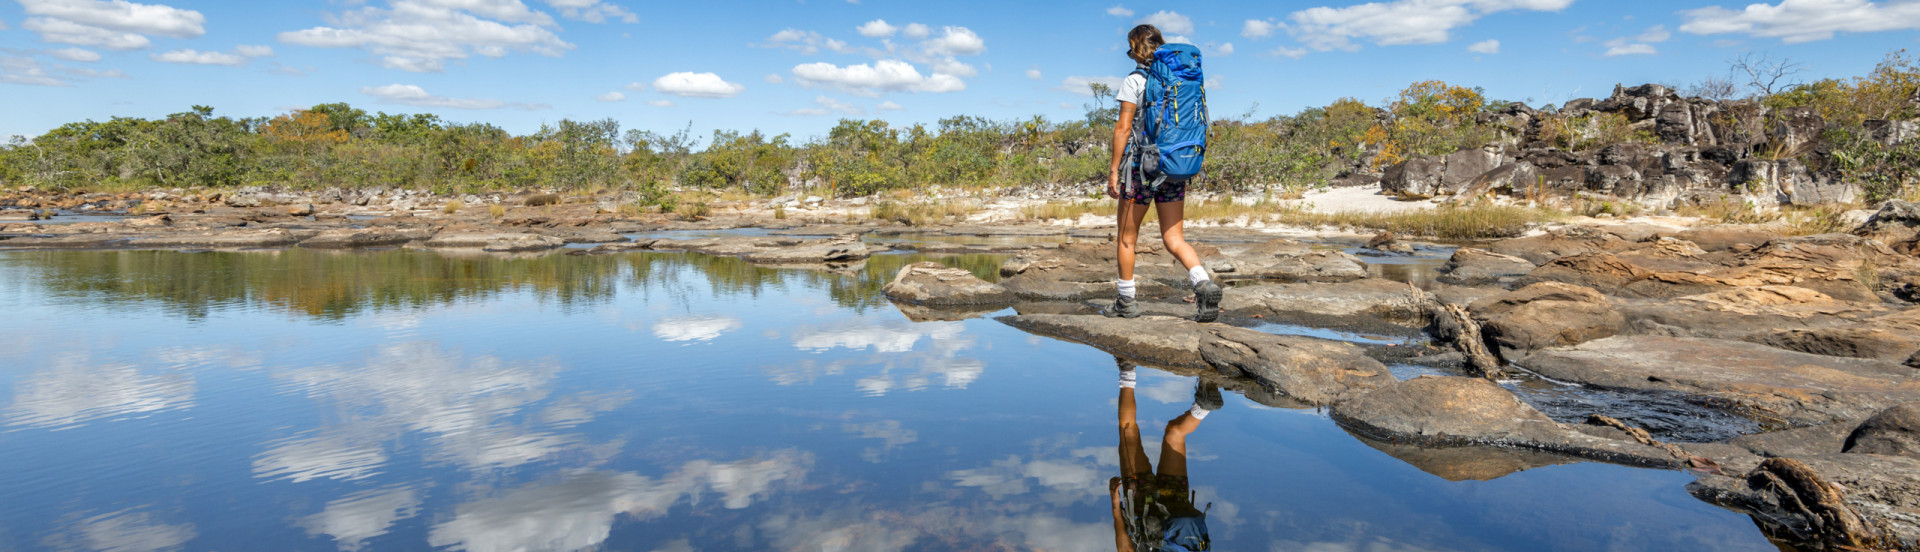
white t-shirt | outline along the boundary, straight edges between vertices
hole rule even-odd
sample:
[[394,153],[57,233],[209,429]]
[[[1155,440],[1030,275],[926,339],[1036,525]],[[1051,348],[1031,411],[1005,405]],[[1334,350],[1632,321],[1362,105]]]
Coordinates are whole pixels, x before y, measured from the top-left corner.
[[1141,103],[1147,78],[1142,74],[1136,73],[1130,73],[1123,81],[1117,91],[1116,99],[1121,102],[1131,103],[1139,107]]

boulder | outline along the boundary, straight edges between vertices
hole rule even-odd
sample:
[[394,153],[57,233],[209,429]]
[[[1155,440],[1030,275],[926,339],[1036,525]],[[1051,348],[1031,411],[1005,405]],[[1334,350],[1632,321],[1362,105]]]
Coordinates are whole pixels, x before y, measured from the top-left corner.
[[1364,247],[1370,250],[1383,253],[1410,254],[1414,252],[1413,246],[1400,241],[1394,233],[1389,231],[1380,233],[1371,238]]
[[1460,201],[1471,201],[1487,197],[1491,194],[1515,196],[1526,194],[1540,185],[1540,173],[1538,168],[1525,160],[1496,167],[1471,179],[1455,192],[1454,197]]
[[998,285],[984,281],[967,270],[948,267],[936,262],[918,262],[903,267],[892,281],[882,287],[882,292],[891,299],[912,304],[933,306],[986,305],[1002,305],[1012,303],[1016,298],[1011,292]]
[[1435,280],[1446,284],[1466,286],[1478,286],[1504,284],[1529,273],[1537,267],[1531,262],[1523,258],[1495,253],[1482,249],[1463,247],[1456,250],[1447,263],[1441,270],[1442,274]]
[[1551,379],[1617,389],[1668,391],[1702,396],[1704,405],[1768,423],[1782,425],[1816,425],[1865,417],[1896,404],[1920,400],[1920,381],[1910,369],[1890,362],[1814,355],[1739,341],[1651,336],[1615,336],[1570,347],[1541,350],[1514,363],[1518,366]]
[[312,216],[315,212],[315,207],[309,203],[298,203],[287,207],[287,214],[291,216],[300,217]]
[[836,238],[812,240],[789,246],[763,249],[745,254],[743,258],[750,262],[762,264],[800,264],[855,261],[868,258],[871,254],[867,246],[856,236],[851,235]]
[[1452,194],[1466,187],[1479,177],[1501,166],[1505,160],[1503,156],[1483,148],[1474,148],[1455,152],[1446,156],[1444,161],[1443,186],[1444,193]]
[[342,228],[322,231],[318,234],[299,243],[299,247],[331,249],[398,246],[414,241],[431,237],[432,232],[424,229],[364,228]]
[[1310,405],[1328,405],[1359,391],[1393,382],[1393,377],[1384,365],[1366,355],[1359,347],[1347,343],[1300,336],[1284,336],[1218,324],[1204,324],[1171,317],[1149,316],[1134,319],[1108,318],[1096,315],[1027,314],[998,318],[1001,322],[1031,333],[1085,343],[1132,362],[1178,369],[1215,371],[1226,377],[1251,379],[1271,391]]
[[1525,352],[1551,347],[1569,346],[1619,334],[1625,327],[1625,319],[1604,296],[1591,289],[1550,282],[1531,285],[1507,294],[1486,298],[1472,305],[1473,316],[1481,325],[1484,336],[1499,352],[1501,357],[1510,361],[1524,356]]
[[1448,193],[1445,183],[1446,173],[1446,165],[1443,160],[1429,157],[1419,157],[1400,162],[1390,166],[1383,172],[1381,187],[1384,192],[1406,198],[1427,198]]
[[1231,258],[1236,269],[1233,273],[1219,275],[1224,280],[1265,280],[1283,282],[1343,282],[1361,279],[1370,276],[1366,266],[1358,257],[1336,250],[1318,250],[1300,243],[1282,239],[1256,245]]
[[1902,363],[1920,349],[1920,307],[1843,325],[1837,324],[1814,328],[1781,329],[1754,335],[1747,340],[1785,349],[1829,356],[1876,359]]
[[1680,461],[1667,451],[1630,440],[1600,437],[1555,422],[1494,382],[1479,378],[1427,376],[1390,383],[1334,405],[1332,417],[1350,431],[1379,441],[1435,447],[1490,445],[1539,450],[1602,461],[1657,467],[1676,467]]
[[1853,231],[1858,235],[1876,238],[1887,243],[1899,243],[1915,239],[1920,232],[1920,202],[1892,200],[1886,202],[1863,224]]
[[1875,415],[1856,427],[1847,437],[1841,450],[1847,453],[1892,455],[1920,459],[1920,403],[1907,403],[1890,408]]
[[1590,227],[1575,226],[1551,230],[1540,235],[1502,240],[1489,245],[1486,249],[1497,254],[1522,258],[1536,265],[1542,265],[1559,258],[1573,255],[1606,252],[1629,247],[1630,243],[1610,233]]

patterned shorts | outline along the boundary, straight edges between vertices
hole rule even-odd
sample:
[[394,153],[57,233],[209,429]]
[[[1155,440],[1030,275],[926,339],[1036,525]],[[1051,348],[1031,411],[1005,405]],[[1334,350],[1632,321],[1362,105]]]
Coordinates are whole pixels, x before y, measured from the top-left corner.
[[1156,190],[1148,190],[1148,182],[1135,181],[1127,184],[1122,196],[1123,199],[1130,200],[1136,204],[1144,205],[1152,203],[1167,203],[1184,201],[1186,182],[1175,183],[1171,182],[1162,183]]

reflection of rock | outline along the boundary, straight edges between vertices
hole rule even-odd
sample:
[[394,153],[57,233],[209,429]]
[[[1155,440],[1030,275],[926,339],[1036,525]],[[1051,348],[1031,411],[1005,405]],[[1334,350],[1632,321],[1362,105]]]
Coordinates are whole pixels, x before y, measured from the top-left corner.
[[717,338],[724,333],[741,328],[743,323],[737,318],[721,316],[681,316],[660,319],[652,327],[653,334],[660,339],[670,342],[693,341],[707,341]]
[[1471,446],[1440,448],[1388,443],[1357,435],[1359,441],[1423,471],[1449,481],[1489,481],[1534,468],[1571,463],[1577,460],[1566,456],[1530,450],[1492,446]]
[[103,418],[160,412],[188,408],[193,405],[196,386],[191,376],[179,373],[154,374],[142,372],[133,365],[115,364],[94,364],[87,357],[70,355],[57,358],[51,368],[25,376],[14,384],[15,394],[4,414],[8,425],[48,428],[65,427]]
[[1107,352],[1143,364],[1174,368],[1214,370],[1228,377],[1248,377],[1273,390],[1310,404],[1329,404],[1351,392],[1375,387],[1393,379],[1387,369],[1351,344],[1307,337],[1277,335],[1219,324],[1202,324],[1180,319],[1153,316],[1129,319],[1084,315],[1035,314],[1003,317],[998,320],[1028,332],[1090,344]]
[[194,525],[189,523],[175,524],[164,523],[151,513],[135,510],[125,510],[82,519],[65,533],[44,539],[41,543],[53,549],[68,550],[84,550],[104,552],[155,552],[180,550],[197,536]]
[[332,537],[341,550],[350,552],[361,550],[366,540],[387,533],[395,522],[418,515],[421,500],[416,491],[408,488],[391,488],[359,492],[328,503],[322,511],[303,518],[299,524],[310,535],[327,535]]
[[1818,549],[1851,550],[1908,549],[1920,540],[1920,516],[1915,516],[1915,496],[1920,494],[1920,460],[1905,457],[1858,454],[1827,454],[1764,459],[1760,466],[1743,476],[1706,476],[1688,487],[1690,492],[1701,499],[1754,517],[1755,521],[1771,538],[1818,545]]
[[913,322],[959,321],[978,318],[1006,309],[1001,306],[976,306],[934,307],[896,302],[893,305],[909,320]]
[[1557,423],[1494,383],[1480,378],[1454,377],[1422,377],[1385,385],[1334,406],[1333,418],[1352,432],[1388,442],[1430,446],[1492,445],[1538,450],[1624,464],[1669,467],[1677,466],[1676,459],[1665,450],[1643,445],[1599,428],[1575,428]]
[[785,449],[765,459],[723,463],[691,461],[672,474],[656,479],[631,473],[593,472],[567,474],[561,480],[532,483],[456,507],[453,517],[432,527],[428,537],[429,545],[478,552],[542,550],[577,550],[595,547],[607,539],[616,515],[623,513],[642,520],[661,515],[683,498],[697,499],[707,492],[720,494],[723,507],[740,510],[778,490],[792,489],[803,481],[814,460],[810,454]]

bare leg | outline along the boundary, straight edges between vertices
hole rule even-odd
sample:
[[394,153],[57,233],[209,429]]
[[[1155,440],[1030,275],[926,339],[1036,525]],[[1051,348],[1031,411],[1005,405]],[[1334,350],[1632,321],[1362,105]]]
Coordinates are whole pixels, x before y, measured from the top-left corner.
[[1117,210],[1118,235],[1116,239],[1119,280],[1134,280],[1135,254],[1140,227],[1147,212],[1146,206],[1134,203],[1130,200],[1120,198]]
[[1200,426],[1202,420],[1195,418],[1190,413],[1184,413],[1167,424],[1163,440],[1159,463],[1159,475],[1166,476],[1184,477],[1188,475],[1186,438]]
[[1165,247],[1185,268],[1191,269],[1201,264],[1198,256],[1194,249],[1184,240],[1183,225],[1184,202],[1164,202],[1156,204],[1159,217],[1159,223]]
[[1121,388],[1119,396],[1119,425],[1121,441],[1119,453],[1122,475],[1130,477],[1141,474],[1151,474],[1153,470],[1145,453],[1137,424],[1134,388]]

